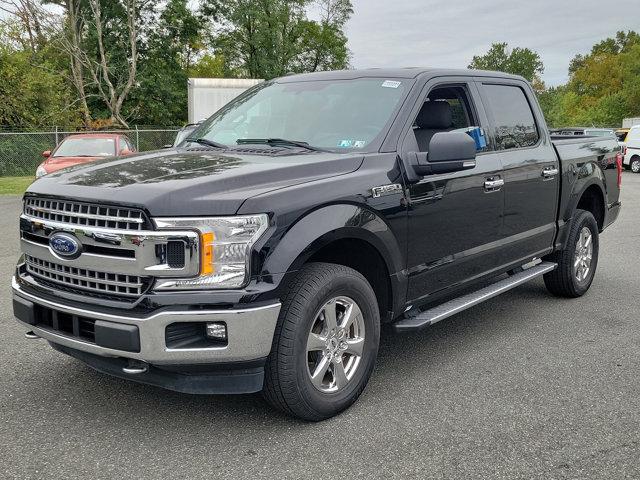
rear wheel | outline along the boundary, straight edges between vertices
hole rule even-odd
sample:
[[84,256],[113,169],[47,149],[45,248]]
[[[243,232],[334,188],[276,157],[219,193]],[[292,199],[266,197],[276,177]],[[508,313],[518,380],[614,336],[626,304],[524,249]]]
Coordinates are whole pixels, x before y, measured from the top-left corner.
[[551,293],[558,296],[575,298],[583,295],[589,288],[593,280],[597,266],[599,249],[599,234],[597,222],[590,212],[583,210],[577,210],[572,223],[565,249],[551,254],[548,259],[558,264],[557,268],[553,271],[544,275],[545,285]]
[[630,170],[634,173],[640,173],[640,157],[635,157],[631,158],[630,166]]
[[316,421],[334,416],[351,405],[365,388],[374,367],[380,335],[380,319],[375,294],[366,279],[358,272],[345,266],[323,263],[311,263],[303,268],[282,300],[282,307],[275,334],[272,350],[266,364],[264,396],[269,403],[288,414],[307,420]]

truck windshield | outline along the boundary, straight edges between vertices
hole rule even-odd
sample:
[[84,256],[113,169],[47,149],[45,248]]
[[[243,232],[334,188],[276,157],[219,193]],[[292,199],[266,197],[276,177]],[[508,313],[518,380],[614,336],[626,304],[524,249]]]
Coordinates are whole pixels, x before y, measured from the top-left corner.
[[367,78],[365,79],[321,81],[305,81],[289,83],[266,82],[255,87],[233,101],[210,118],[190,136],[226,145],[246,144],[248,139],[261,139],[266,145],[283,146],[283,142],[267,142],[268,139],[283,139],[306,144],[323,150],[344,151],[363,150],[380,134],[389,123],[409,87],[410,80],[392,80],[381,78]]

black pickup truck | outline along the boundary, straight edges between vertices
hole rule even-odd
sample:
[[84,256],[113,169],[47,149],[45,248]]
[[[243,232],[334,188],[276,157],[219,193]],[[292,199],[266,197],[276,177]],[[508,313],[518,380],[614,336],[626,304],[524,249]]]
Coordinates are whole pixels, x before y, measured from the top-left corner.
[[13,278],[14,315],[28,331],[27,338],[45,338],[54,349],[80,359],[99,371],[181,392],[206,394],[261,392],[277,408],[306,420],[322,420],[350,406],[364,389],[373,370],[383,323],[398,331],[421,329],[541,275],[552,295],[578,298],[590,288],[597,267],[600,233],[615,220],[620,210],[621,156],[615,138],[550,138],[533,90],[523,78],[492,72],[428,69],[377,69],[288,76],[259,84],[224,107],[175,148],[102,161],[57,172],[35,181],[25,194],[20,226],[22,255]]

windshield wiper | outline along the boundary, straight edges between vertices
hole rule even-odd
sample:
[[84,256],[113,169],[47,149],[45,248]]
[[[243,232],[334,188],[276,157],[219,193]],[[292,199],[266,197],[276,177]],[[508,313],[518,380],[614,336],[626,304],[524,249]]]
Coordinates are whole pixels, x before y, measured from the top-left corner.
[[194,138],[188,137],[190,138],[186,138],[186,141],[196,143],[213,147],[218,148],[224,149],[228,148],[228,146],[205,138]]
[[279,138],[269,138],[257,139],[245,138],[243,139],[237,139],[236,143],[239,145],[248,144],[264,144],[272,146],[293,146],[301,148],[312,151],[327,152],[326,150],[316,147],[310,145],[306,142],[290,140]]

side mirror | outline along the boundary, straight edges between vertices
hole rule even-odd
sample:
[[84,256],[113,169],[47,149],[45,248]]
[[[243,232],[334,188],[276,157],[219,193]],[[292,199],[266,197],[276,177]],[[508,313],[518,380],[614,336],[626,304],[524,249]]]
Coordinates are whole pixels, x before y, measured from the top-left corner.
[[51,151],[49,150],[42,152],[42,156],[45,158],[49,158],[51,154]]
[[121,156],[125,156],[130,155],[133,153],[130,150],[125,148],[126,149],[121,150],[120,155]]
[[429,142],[429,152],[408,152],[408,171],[409,181],[418,181],[420,177],[431,174],[442,174],[471,169],[476,166],[476,142],[465,132],[440,132],[435,134]]

